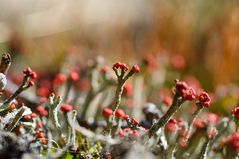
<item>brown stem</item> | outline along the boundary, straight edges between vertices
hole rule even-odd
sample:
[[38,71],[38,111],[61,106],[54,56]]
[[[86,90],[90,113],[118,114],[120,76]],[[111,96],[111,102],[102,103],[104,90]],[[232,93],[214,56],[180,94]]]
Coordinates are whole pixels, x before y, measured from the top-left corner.
[[153,126],[149,129],[148,134],[149,137],[153,137],[151,136],[156,133],[161,127],[165,126],[165,125],[176,112],[180,109],[181,105],[184,102],[178,97],[180,97],[177,93],[174,97],[173,102],[171,106],[162,118],[160,118],[160,120],[152,125]]
[[11,64],[11,58],[10,54],[6,53],[7,54],[3,54],[1,60],[0,68],[0,72],[4,74],[7,74],[7,72]]

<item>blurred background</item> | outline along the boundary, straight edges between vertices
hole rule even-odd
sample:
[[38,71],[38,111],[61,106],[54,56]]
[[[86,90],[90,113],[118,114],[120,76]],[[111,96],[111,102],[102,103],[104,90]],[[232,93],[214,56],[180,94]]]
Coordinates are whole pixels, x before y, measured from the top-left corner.
[[168,54],[168,56],[179,55],[185,59],[185,67],[180,71],[184,74],[191,74],[198,78],[208,90],[213,90],[217,86],[230,83],[239,83],[239,77],[239,0],[160,0],[156,1],[152,0],[133,0],[129,1],[125,0],[118,1],[114,0],[105,0],[101,1],[93,0],[23,0],[19,1],[15,0],[0,0],[0,53],[8,52],[12,53],[14,66],[10,69],[19,71],[23,68],[30,66],[40,72],[49,71],[55,73],[59,70],[66,57],[70,54],[74,54],[78,63],[84,64],[84,60],[94,57],[97,55],[102,55],[108,60],[114,62],[119,61],[132,62],[136,62],[140,60],[148,54]]

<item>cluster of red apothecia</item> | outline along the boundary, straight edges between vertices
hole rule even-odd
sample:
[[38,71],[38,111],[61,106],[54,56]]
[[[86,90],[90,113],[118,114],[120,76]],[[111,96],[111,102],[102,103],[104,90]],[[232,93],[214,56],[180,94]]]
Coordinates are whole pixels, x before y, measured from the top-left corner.
[[[128,121],[129,121],[134,125],[136,126],[139,125],[139,121],[138,123],[137,119],[133,118],[131,118],[126,114],[125,113],[122,109],[117,109],[115,112],[115,116],[118,118]],[[114,114],[112,113],[114,113],[112,109],[108,108],[104,108],[102,114],[105,118],[108,118]]]
[[[27,88],[34,85],[34,81],[37,77],[37,75],[35,71],[34,72],[31,68],[27,68],[23,70],[23,74],[26,76],[24,76],[25,80],[23,80],[22,89]],[[9,103],[8,106],[8,111],[12,112],[15,108],[16,109],[17,106],[15,106],[19,103],[17,101],[13,101]],[[23,116],[23,119],[28,120],[30,120],[35,117],[35,114],[30,114],[32,115]]]
[[[32,113],[28,115],[24,115],[22,118],[22,120],[26,121],[30,121],[34,118],[37,118],[37,114],[38,114],[43,117],[47,117],[48,115],[48,111],[44,108],[46,107],[40,106],[39,105],[36,109],[36,113]],[[46,143],[46,138],[44,136],[43,132],[38,129],[44,128],[43,127],[43,123],[39,121],[37,122],[36,123],[37,129],[35,133],[36,137],[40,140],[42,144],[46,144],[47,142]],[[69,112],[73,110],[73,107],[71,105],[67,104],[62,104],[60,108],[60,110],[64,113],[65,113]]]
[[124,83],[126,84],[123,86],[123,96],[124,94],[127,98],[128,97],[132,96],[133,92],[133,88],[132,84],[128,83]]
[[[114,71],[117,71],[118,67],[119,68],[123,70],[126,71],[130,68],[124,63],[118,62],[114,64],[112,68]],[[140,69],[138,66],[139,65],[133,65],[132,69],[130,70],[134,73],[139,73]]]
[[36,72],[32,71],[32,69],[31,68],[27,68],[23,70],[23,74],[24,73],[26,77],[30,77],[28,78],[28,82],[29,86],[33,86],[34,85],[34,81],[32,80],[34,80],[38,77],[37,76]]
[[36,130],[35,134],[37,138],[38,137],[39,138],[42,144],[46,144],[47,142],[45,137],[44,136],[43,132],[39,131],[41,130]]
[[237,119],[239,119],[239,107],[236,107],[232,109],[231,114]]
[[[133,126],[139,126],[139,124],[140,124],[138,120],[134,118],[130,118],[129,115],[125,114],[125,112],[121,109],[117,109],[115,112],[115,117],[120,118],[118,119],[124,120],[128,123]],[[121,137],[129,136],[133,136],[134,138],[134,140],[135,138],[136,140],[139,135],[139,134],[138,130],[133,129],[129,128],[123,128],[125,129],[120,129],[117,134]],[[109,118],[109,117],[113,116],[114,112],[112,109],[108,108],[104,108],[102,113],[105,118]],[[141,127],[143,131],[145,129]]]
[[[176,93],[177,93],[181,96],[183,100],[187,100],[191,101],[196,99],[197,95],[196,96],[196,91],[191,87],[187,85],[184,81],[176,81]],[[211,99],[207,93],[206,92],[202,92],[198,97],[198,102],[199,102],[201,106],[205,107],[209,107],[211,103]]]
[[[139,123],[135,118],[131,118],[126,114],[125,113],[122,109],[117,109],[115,112],[115,116],[121,119],[126,120],[131,120],[134,125],[138,125]],[[102,113],[104,117],[108,118],[113,115],[113,110],[109,108],[104,108]]]
[[124,63],[118,62],[114,64],[112,68],[114,71],[117,71],[118,67],[119,68],[126,71],[128,70],[128,66]]
[[[45,107],[40,105],[41,106],[37,106],[35,110],[36,113],[32,113],[27,115],[24,115],[21,120],[27,122],[34,120],[32,119],[37,119],[37,114],[42,117],[47,117],[48,115],[48,111]],[[36,120],[36,127],[35,136],[40,140],[42,144],[46,144],[47,139],[44,136],[43,130],[42,128],[44,127],[42,122]],[[60,108],[60,110],[64,113],[65,113],[69,112],[73,110],[73,107],[71,105],[67,104],[62,104]],[[24,71],[26,75],[32,78],[32,77],[36,77],[36,74],[32,71],[29,69],[27,69]],[[24,128],[23,125],[19,125],[17,128],[17,132],[18,131],[23,128]],[[15,108],[15,104],[13,103],[11,103],[9,109],[13,107]],[[53,95],[53,94],[54,93],[50,94]]]
[[73,110],[73,106],[72,106],[68,104],[64,104],[62,105],[61,105],[60,109],[63,113],[67,113]]
[[100,70],[101,73],[106,73],[111,69],[107,66],[103,66]]
[[[44,128],[43,127],[43,126],[42,122],[38,121],[36,121],[36,127],[35,136],[40,140],[42,144],[46,144],[47,143],[46,140],[47,142],[46,138],[45,138],[43,133],[40,129]],[[36,113],[30,113],[32,114],[24,115],[21,120],[27,122],[29,122],[33,120],[34,119],[38,120],[36,118],[38,117]],[[17,128],[18,133],[20,130],[21,129],[25,128],[24,127],[23,125],[19,125]]]
[[45,102],[46,102],[47,98],[47,96],[49,96],[52,91],[56,89],[63,84],[68,81],[74,84],[76,84],[78,81],[80,76],[77,70],[78,69],[71,69],[71,70],[68,75],[66,75],[62,73],[57,74],[54,79],[55,80],[51,81],[46,79],[45,78],[43,82],[39,83],[38,87],[37,88],[37,94],[40,98],[40,101]]
[[[232,133],[231,135],[227,137],[226,143],[232,148],[237,151],[239,151],[239,143],[238,145],[239,141],[239,131]],[[236,122],[238,122],[239,118],[239,108],[237,105],[236,107],[232,109],[231,113],[234,117]],[[237,123],[236,126],[238,127]]]
[[22,120],[27,121],[29,121],[33,119],[33,118],[37,118],[37,115],[34,113],[30,113],[32,114],[24,115],[22,118]]
[[137,130],[133,130],[130,128],[123,128],[125,129],[120,129],[117,133],[119,137],[123,137],[122,138],[127,136],[130,137],[131,137],[132,135],[133,139],[137,139],[139,136],[139,131]]
[[[219,120],[219,116],[216,114],[212,113],[208,113],[206,117],[204,119],[200,119],[200,118],[195,120],[193,124],[193,126],[196,130],[200,130],[205,129],[208,125],[207,136],[210,138],[216,137],[217,131],[215,127]],[[170,119],[166,125],[165,126],[165,131],[171,133],[175,133],[173,132],[179,131],[179,134],[181,138],[180,141],[181,143],[179,144],[183,147],[186,146],[186,136],[189,134],[188,129],[187,129],[183,119]]]

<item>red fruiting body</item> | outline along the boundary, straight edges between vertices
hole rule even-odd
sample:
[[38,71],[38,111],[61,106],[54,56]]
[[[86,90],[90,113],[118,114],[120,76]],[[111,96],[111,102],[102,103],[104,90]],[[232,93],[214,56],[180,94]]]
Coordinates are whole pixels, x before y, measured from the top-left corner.
[[189,87],[188,86],[185,82],[181,81],[177,81],[176,84],[176,91],[177,91],[181,94],[183,93],[181,92],[187,91],[185,90]]
[[47,138],[44,137],[40,138],[42,144],[46,144],[47,142],[46,143],[46,139]]
[[138,125],[140,123],[136,120],[138,119],[132,118],[131,121],[134,125]]
[[74,70],[70,72],[69,76],[69,80],[73,82],[77,81],[79,79],[79,75],[77,71]]
[[24,128],[23,125],[19,125],[15,128],[19,130]]
[[66,81],[67,77],[63,74],[59,73],[58,76],[57,74],[53,82],[54,87],[60,86],[62,84]]
[[28,69],[24,69],[23,72],[24,74],[31,77],[32,79],[36,79],[37,77],[37,76],[36,72],[32,71],[31,68],[26,68]]
[[53,98],[56,96],[54,92],[52,92],[49,96]]
[[147,54],[145,58],[144,57],[144,62],[146,65],[147,66],[148,66],[150,72],[154,71],[157,65],[156,59],[153,54]]
[[172,103],[172,98],[169,96],[164,96],[163,99],[163,103],[168,106],[170,106]]
[[32,118],[36,118],[38,116],[34,113],[31,113],[30,116]]
[[125,115],[124,111],[122,109],[118,109],[115,113],[115,116],[119,118],[122,118],[123,119]]
[[82,92],[88,92],[90,90],[91,86],[89,82],[90,81],[84,80],[79,80],[81,81],[77,82],[76,87]]
[[138,139],[137,138],[139,137],[139,133],[138,130],[133,130],[133,134],[134,138]]
[[125,115],[124,118],[124,120],[128,120],[129,119],[129,115]]
[[120,67],[120,68],[125,70],[126,72],[128,70],[128,66],[124,63],[122,63]]
[[219,120],[219,116],[217,114],[213,113],[208,113],[207,116],[207,122],[210,124],[216,124]]
[[184,68],[186,64],[185,61],[184,57],[181,55],[174,55],[171,59],[171,64],[174,69],[180,69]]
[[226,142],[229,146],[230,147],[235,150],[238,151],[239,151],[239,132],[234,132],[234,133],[228,136],[227,138],[227,142]]
[[34,86],[35,83],[33,83],[35,82],[30,79],[28,84],[30,85],[28,86]]
[[124,63],[118,62],[114,64],[112,68],[115,72],[118,68],[120,68],[125,71],[129,70],[128,69],[128,66]]
[[28,121],[32,119],[30,115],[25,115],[21,118],[24,120]]
[[235,118],[239,119],[239,107],[236,107],[232,109],[231,113]]
[[193,125],[194,127],[200,129],[201,128],[205,128],[207,123],[205,121],[198,119],[193,123]]
[[24,128],[22,125],[18,125],[15,130],[18,136],[20,133],[21,133]]
[[196,94],[195,90],[191,87],[188,87],[187,91],[186,89],[186,94],[185,99],[188,100],[194,100],[196,98]]
[[60,108],[61,111],[65,113],[69,112],[73,110],[73,107],[71,105],[67,104],[63,104]]
[[118,134],[120,137],[124,137],[125,135],[123,130],[119,130],[118,133]]
[[42,106],[38,106],[36,109],[36,112],[42,116],[47,116],[48,115],[48,111]]
[[189,110],[190,114],[191,114],[195,113],[198,109],[197,105],[195,104],[191,106]]
[[210,139],[215,137],[217,135],[217,131],[216,128],[212,127],[213,128],[210,128],[208,132],[208,136]]
[[25,75],[30,75],[33,71],[32,72],[31,68],[27,67],[29,68],[24,69],[23,72]]
[[37,129],[36,133],[35,133],[38,138],[43,138],[44,136],[42,132],[38,130]]
[[115,63],[112,68],[114,71],[118,71],[117,70],[119,67],[119,62],[117,63]]
[[105,66],[101,68],[100,72],[105,73],[107,73],[109,71],[109,67],[107,66]]
[[204,107],[209,107],[211,103],[211,99],[207,93],[205,92],[203,92],[199,95],[198,100],[199,98],[199,103]]
[[170,119],[166,125],[165,128],[166,131],[170,132],[174,132],[178,129],[177,120],[175,119]]
[[105,118],[106,116],[106,118],[110,117],[113,113],[112,109],[108,108],[104,108],[102,113]]
[[132,68],[132,71],[135,73],[139,73],[140,71],[140,67],[139,69],[138,65],[134,65]]
[[184,100],[194,100],[196,98],[196,94],[195,90],[191,87],[188,86],[185,82],[181,81],[177,81],[176,84],[176,92],[180,94]]
[[23,125],[18,125],[17,128],[19,130],[24,128]]
[[37,122],[36,124],[38,128],[42,128],[43,126],[42,122]]
[[120,66],[121,64],[122,63],[118,62],[114,64],[112,68],[115,72]]
[[126,128],[122,130],[126,133],[131,132],[131,129],[130,128]]
[[37,76],[36,72],[33,71],[30,75],[30,76],[32,79],[36,79],[37,77]]
[[40,97],[47,97],[48,96],[50,92],[49,88],[45,86],[40,86],[42,87],[37,88],[37,95]]
[[127,83],[126,83],[123,88],[123,92],[125,96],[130,97],[128,96],[132,96],[133,92],[133,89],[131,84]]

